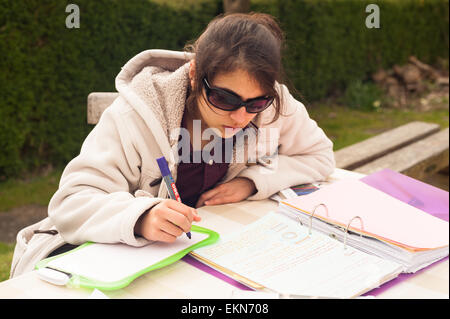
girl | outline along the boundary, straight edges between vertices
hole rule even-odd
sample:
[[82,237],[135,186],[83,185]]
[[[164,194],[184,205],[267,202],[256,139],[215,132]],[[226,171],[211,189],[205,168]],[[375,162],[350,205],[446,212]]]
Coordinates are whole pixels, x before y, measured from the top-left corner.
[[[153,241],[174,242],[178,236],[189,231],[192,223],[201,219],[195,208],[206,205],[216,205],[241,201],[265,199],[282,189],[298,184],[325,179],[335,168],[331,141],[309,116],[303,104],[295,100],[282,82],[281,50],[283,43],[283,34],[275,20],[267,14],[234,14],[215,18],[187,52],[176,52],[163,50],[148,50],[139,54],[126,63],[116,78],[116,87],[120,95],[104,112],[99,122],[83,143],[80,154],[69,163],[63,172],[58,190],[50,201],[48,218],[19,232],[11,272],[11,277],[32,269],[37,261],[85,242],[122,243],[141,247]],[[165,156],[183,202],[169,199],[156,159]]]

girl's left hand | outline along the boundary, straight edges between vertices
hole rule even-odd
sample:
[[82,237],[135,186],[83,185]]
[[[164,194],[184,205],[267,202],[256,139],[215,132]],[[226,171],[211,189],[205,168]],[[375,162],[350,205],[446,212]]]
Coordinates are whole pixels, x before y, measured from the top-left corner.
[[243,200],[254,194],[256,192],[256,188],[254,182],[247,178],[241,177],[237,177],[228,182],[221,184],[214,188],[210,190],[203,193],[199,198],[196,205],[196,208],[200,207],[204,205],[217,205],[238,202]]

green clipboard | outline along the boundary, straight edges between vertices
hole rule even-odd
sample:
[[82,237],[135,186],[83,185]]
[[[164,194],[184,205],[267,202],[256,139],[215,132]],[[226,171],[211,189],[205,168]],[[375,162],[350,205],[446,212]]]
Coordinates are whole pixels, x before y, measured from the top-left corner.
[[67,255],[86,248],[94,244],[93,242],[87,242],[80,246],[72,250],[62,254],[44,259],[37,263],[35,267],[39,272],[48,274],[53,272],[56,277],[61,276],[67,280],[60,283],[53,280],[46,275],[40,277],[45,280],[55,284],[62,284],[68,287],[73,287],[96,288],[100,290],[115,290],[123,288],[130,284],[136,278],[146,273],[169,265],[179,260],[191,251],[201,247],[215,243],[219,238],[219,234],[214,231],[193,224],[191,228],[191,233],[199,233],[208,235],[208,237],[165,258],[151,265],[142,268],[132,274],[118,280],[108,281],[91,278],[78,274],[74,271],[67,271],[67,269],[51,266],[52,262]]

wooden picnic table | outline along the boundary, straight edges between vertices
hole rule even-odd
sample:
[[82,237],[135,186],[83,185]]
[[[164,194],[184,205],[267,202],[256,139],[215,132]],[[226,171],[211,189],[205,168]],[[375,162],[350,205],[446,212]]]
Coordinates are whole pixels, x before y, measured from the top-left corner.
[[[231,299],[238,288],[229,283],[191,265],[182,260],[165,267],[148,273],[136,279],[128,286],[120,290],[103,292],[109,298],[133,298],[192,299]],[[199,213],[202,217],[202,221],[197,224],[203,227],[213,229],[223,236],[239,230],[270,212],[277,209],[278,204],[274,201],[266,199],[259,201],[245,201],[237,203],[199,208]],[[449,262],[448,258],[420,271],[413,276],[376,295],[376,298],[397,299],[416,298],[449,299]],[[39,279],[35,270],[0,283],[0,299],[7,298],[90,298],[94,290],[83,288],[70,288],[50,284]],[[362,174],[340,169],[336,169],[334,173],[329,177],[329,181],[347,179],[362,178]]]

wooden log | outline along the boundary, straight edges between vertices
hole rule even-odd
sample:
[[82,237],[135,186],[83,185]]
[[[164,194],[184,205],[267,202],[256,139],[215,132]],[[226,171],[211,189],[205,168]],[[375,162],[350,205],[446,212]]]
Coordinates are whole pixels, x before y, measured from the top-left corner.
[[440,76],[439,72],[429,65],[424,63],[420,61],[415,57],[414,56],[410,56],[409,59],[409,61],[415,65],[420,69],[429,77],[434,80],[438,79]]
[[87,124],[97,124],[103,111],[120,95],[116,92],[93,92],[88,95],[87,102]]
[[436,173],[449,166],[449,128],[446,129],[406,146],[358,168],[354,171],[365,174],[369,174],[385,168],[389,168],[396,171],[414,178],[421,180]]
[[336,167],[345,169],[352,170],[398,149],[439,131],[439,124],[429,123],[415,121],[417,122],[411,122],[360,142],[341,149],[335,152]]

